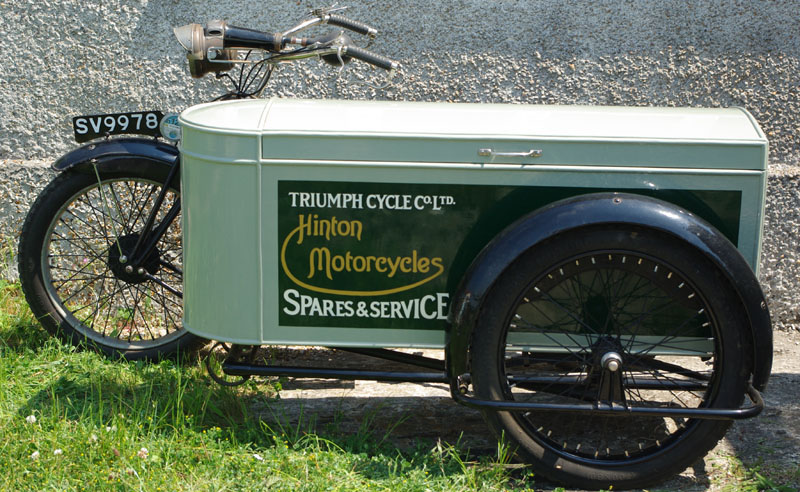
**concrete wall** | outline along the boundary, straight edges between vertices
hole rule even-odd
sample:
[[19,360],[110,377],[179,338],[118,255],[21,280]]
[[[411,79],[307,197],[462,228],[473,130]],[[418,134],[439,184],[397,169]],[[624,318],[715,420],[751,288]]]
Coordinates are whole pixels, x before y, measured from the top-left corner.
[[[412,0],[397,2],[350,0],[347,15],[377,26],[382,32],[371,48],[405,64],[396,86],[382,90],[353,82],[381,83],[380,71],[354,65],[337,80],[334,70],[316,61],[282,67],[266,93],[289,97],[330,97],[441,101],[684,106],[743,106],[753,113],[770,138],[772,171],[762,278],[777,323],[786,328],[800,323],[800,248],[796,239],[800,198],[796,178],[800,146],[800,1],[707,1],[687,2],[656,0],[588,2],[565,2],[561,0],[455,1]],[[277,31],[301,19],[307,9],[296,0],[0,0],[0,163],[0,235],[15,243],[21,213],[48,177],[42,165],[72,147],[70,118],[75,115],[143,109],[179,110],[222,93],[222,84],[209,78],[199,81],[190,79],[182,51],[172,37],[171,27],[223,17],[236,25]]]

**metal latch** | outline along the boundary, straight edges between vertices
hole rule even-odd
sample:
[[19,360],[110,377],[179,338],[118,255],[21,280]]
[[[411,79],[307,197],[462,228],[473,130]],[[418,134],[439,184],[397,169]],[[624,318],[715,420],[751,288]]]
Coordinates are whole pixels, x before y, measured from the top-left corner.
[[518,152],[497,152],[492,149],[488,148],[483,148],[478,150],[478,155],[485,157],[540,157],[542,154],[542,150],[538,149],[532,149],[528,151]]

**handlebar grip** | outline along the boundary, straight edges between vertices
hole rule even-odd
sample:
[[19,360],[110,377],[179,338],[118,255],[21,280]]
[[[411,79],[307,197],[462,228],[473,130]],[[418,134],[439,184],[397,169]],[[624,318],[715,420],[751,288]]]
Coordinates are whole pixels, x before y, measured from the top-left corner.
[[283,38],[278,34],[272,34],[251,29],[227,25],[224,29],[223,34],[223,47],[228,48],[250,48],[263,49],[273,51],[278,51],[282,49],[286,42],[287,38]]
[[399,67],[400,64],[388,58],[359,47],[348,45],[344,49],[342,54],[346,54],[346,55],[386,70],[393,70]]
[[357,21],[335,14],[329,14],[327,17],[327,24],[333,25],[345,28],[363,35],[367,35],[374,38],[378,34],[378,30],[364,23]]

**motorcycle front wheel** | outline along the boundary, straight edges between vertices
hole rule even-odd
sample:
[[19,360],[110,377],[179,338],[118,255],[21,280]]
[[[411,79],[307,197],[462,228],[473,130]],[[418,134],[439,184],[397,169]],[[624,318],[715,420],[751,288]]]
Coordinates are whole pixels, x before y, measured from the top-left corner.
[[[169,167],[163,164],[128,158],[102,162],[86,173],[71,169],[60,174],[41,192],[29,212],[22,229],[19,251],[19,271],[22,288],[33,314],[49,332],[76,346],[87,347],[113,357],[154,360],[194,349],[202,340],[183,329],[182,274],[182,241],[180,213],[170,224],[152,252],[134,269],[126,267],[127,257],[138,241],[155,200],[168,176]],[[176,185],[168,189],[153,226],[153,230],[164,220],[171,206],[180,207],[180,192]]]
[[[742,403],[752,363],[747,322],[736,293],[716,266],[694,247],[667,233],[633,226],[612,226],[567,232],[530,249],[499,277],[487,298],[473,336],[471,373],[476,395],[484,399],[562,405],[608,404],[659,409],[737,408]],[[588,489],[622,489],[647,487],[681,471],[708,452],[724,434],[732,421],[634,415],[622,411],[620,416],[552,411],[486,412],[484,416],[496,434],[506,440],[541,474],[566,485]]]

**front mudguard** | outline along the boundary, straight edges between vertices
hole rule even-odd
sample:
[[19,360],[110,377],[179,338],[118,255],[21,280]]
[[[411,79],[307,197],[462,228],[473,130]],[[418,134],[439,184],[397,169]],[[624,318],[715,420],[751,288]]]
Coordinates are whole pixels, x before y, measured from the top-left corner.
[[[89,143],[69,152],[60,158],[52,165],[53,169],[60,172],[72,169],[78,172],[94,173],[94,165],[103,164],[105,170],[114,171],[116,167],[122,168],[129,165],[133,161],[144,166],[167,166],[171,168],[179,163],[179,149],[175,146],[158,140],[143,138],[133,137],[131,138],[118,138]],[[177,183],[179,178],[177,172],[173,182]]]
[[462,383],[458,378],[468,372],[469,343],[483,303],[497,278],[524,252],[543,240],[567,231],[584,227],[623,224],[648,228],[664,232],[682,239],[702,252],[720,269],[736,292],[749,320],[751,340],[754,349],[753,386],[760,391],[766,388],[772,365],[772,330],[770,318],[763,292],[754,273],[738,250],[722,233],[700,218],[672,204],[644,196],[619,193],[599,193],[575,197],[560,201],[527,215],[505,229],[486,246],[472,263],[457,289],[449,316],[450,324],[447,343],[447,368],[453,391],[460,390],[455,386]]

